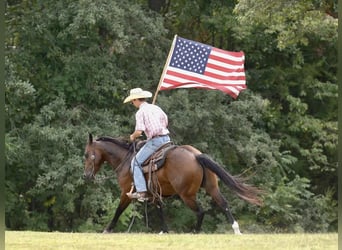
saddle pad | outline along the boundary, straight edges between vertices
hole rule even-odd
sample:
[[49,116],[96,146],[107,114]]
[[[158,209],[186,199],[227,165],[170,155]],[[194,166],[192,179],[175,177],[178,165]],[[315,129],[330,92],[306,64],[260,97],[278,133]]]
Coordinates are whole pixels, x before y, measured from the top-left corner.
[[[155,153],[152,154],[142,165],[143,173],[147,173],[156,171],[162,167],[165,161],[167,152],[172,149],[176,147],[178,147],[172,143],[174,142],[167,142],[158,148]],[[150,167],[151,169],[151,170],[149,169]]]

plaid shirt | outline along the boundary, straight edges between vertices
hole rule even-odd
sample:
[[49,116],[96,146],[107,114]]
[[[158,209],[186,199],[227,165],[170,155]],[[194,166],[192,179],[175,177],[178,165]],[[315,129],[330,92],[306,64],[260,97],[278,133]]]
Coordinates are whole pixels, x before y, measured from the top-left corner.
[[159,107],[153,104],[152,104],[145,102],[140,105],[139,109],[136,113],[135,117],[136,119],[136,123],[135,130],[137,130],[144,131],[147,137],[147,139],[151,139],[155,136],[169,134],[169,130],[167,129],[168,123],[168,118],[164,111]]

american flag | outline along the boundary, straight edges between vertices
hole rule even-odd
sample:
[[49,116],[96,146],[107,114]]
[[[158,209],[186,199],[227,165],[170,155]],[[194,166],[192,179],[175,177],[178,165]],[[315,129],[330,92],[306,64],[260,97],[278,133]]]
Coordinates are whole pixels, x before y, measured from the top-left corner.
[[238,52],[230,52],[207,45],[175,36],[175,40],[170,51],[171,56],[168,60],[159,84],[161,90],[166,90],[178,88],[191,88],[216,89],[226,93],[236,98],[242,90],[246,89],[246,81],[244,69],[244,54],[242,51]]

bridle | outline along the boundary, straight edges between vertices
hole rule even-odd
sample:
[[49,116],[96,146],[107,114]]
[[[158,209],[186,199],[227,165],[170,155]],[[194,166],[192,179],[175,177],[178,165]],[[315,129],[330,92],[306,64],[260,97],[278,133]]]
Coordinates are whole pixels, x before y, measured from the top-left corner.
[[105,177],[98,177],[98,175],[95,179],[95,173],[94,175],[95,167],[95,163],[96,157],[95,152],[93,152],[90,157],[91,161],[92,161],[91,164],[91,172],[92,176],[96,182],[105,180],[109,179],[115,175],[115,174],[110,175]]
[[[94,149],[90,150],[92,151],[91,155],[89,156],[91,161],[91,176],[93,177],[93,181],[97,181],[96,182],[105,180],[110,179],[117,174],[117,173],[127,162],[128,159],[129,161],[129,150],[123,160],[120,164],[115,170],[113,174],[106,176],[100,177],[98,174],[95,179],[95,164],[96,156],[95,151]],[[136,154],[137,150],[135,142],[132,143],[133,147],[133,151],[135,155]]]
[[92,175],[94,176],[95,165],[95,161],[96,157],[94,152],[90,157],[92,161]]
[[95,152],[93,152],[90,157],[91,161],[91,176],[94,177],[95,177],[94,170],[95,172],[95,158],[96,160]]

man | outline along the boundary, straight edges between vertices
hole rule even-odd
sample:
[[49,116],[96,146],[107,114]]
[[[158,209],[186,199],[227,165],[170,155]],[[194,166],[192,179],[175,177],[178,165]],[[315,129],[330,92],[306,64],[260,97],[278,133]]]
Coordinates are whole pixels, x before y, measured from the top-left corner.
[[135,125],[135,131],[130,136],[130,140],[133,141],[140,136],[144,132],[147,138],[147,141],[144,145],[133,158],[131,162],[131,170],[133,174],[134,183],[136,188],[136,193],[127,193],[128,197],[142,201],[147,200],[147,191],[146,182],[141,167],[142,163],[162,145],[170,141],[168,126],[168,117],[162,109],[156,105],[148,103],[145,99],[152,97],[152,93],[148,91],[145,91],[140,88],[135,88],[130,90],[130,95],[123,101],[126,103],[131,102],[138,110],[135,115],[136,124]]

